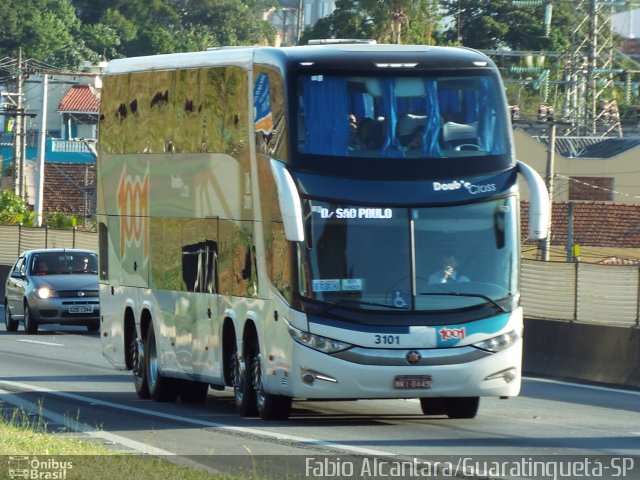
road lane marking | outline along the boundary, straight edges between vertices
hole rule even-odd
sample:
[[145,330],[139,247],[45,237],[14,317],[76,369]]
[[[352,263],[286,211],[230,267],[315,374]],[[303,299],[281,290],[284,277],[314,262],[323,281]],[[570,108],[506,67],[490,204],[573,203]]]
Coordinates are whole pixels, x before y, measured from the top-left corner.
[[97,438],[120,444],[137,452],[145,454],[161,456],[168,456],[175,455],[174,453],[164,450],[102,430],[98,430],[81,423],[66,416],[57,413],[45,408],[41,405],[30,402],[7,390],[0,389],[3,402],[9,403],[15,406],[47,419],[52,422],[63,425],[73,431],[83,433],[93,438]]
[[398,457],[396,453],[340,444],[322,440],[243,427],[230,426],[225,424],[160,412],[124,405],[66,392],[61,392],[43,387],[5,380],[0,380],[0,385],[5,385],[29,391],[48,394],[59,397],[71,399],[96,406],[100,406],[175,421],[225,431],[274,439],[287,442],[297,442],[302,444],[313,445],[347,452],[373,456],[388,457]]
[[58,343],[41,341],[24,339],[18,339],[17,341],[19,342],[37,344],[49,346],[57,346],[61,347],[65,346],[64,344],[60,344]]
[[607,392],[627,394],[636,396],[640,396],[640,391],[629,390],[612,387],[607,387],[594,385],[590,385],[549,379],[530,377],[523,377],[523,380],[542,383],[546,383],[562,385]]

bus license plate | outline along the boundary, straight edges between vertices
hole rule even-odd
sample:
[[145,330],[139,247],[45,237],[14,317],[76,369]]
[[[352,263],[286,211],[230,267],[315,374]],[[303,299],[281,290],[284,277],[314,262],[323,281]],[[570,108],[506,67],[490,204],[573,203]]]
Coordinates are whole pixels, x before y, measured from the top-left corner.
[[406,375],[402,376],[396,376],[394,379],[394,388],[399,389],[427,389],[431,388],[431,384],[432,378],[428,375]]
[[92,313],[93,311],[93,305],[76,305],[72,306],[69,306],[69,313]]

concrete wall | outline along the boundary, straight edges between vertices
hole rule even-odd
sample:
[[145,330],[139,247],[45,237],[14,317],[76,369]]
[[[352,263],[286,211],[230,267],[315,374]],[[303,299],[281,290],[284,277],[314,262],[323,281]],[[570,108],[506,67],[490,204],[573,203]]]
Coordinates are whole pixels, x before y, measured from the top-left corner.
[[576,380],[636,388],[640,388],[640,328],[599,325],[561,321],[533,319],[525,319],[523,370],[525,374]]

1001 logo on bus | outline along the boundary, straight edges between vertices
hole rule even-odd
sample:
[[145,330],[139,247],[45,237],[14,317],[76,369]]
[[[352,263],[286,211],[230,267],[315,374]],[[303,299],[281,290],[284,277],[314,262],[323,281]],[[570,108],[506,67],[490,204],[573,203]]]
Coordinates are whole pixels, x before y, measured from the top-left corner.
[[457,328],[440,328],[439,332],[441,339],[441,341],[445,341],[454,339],[457,340],[461,340],[465,338],[466,334],[465,327],[461,327]]
[[142,247],[143,253],[143,258],[147,259],[148,240],[149,190],[149,178],[148,165],[143,178],[139,174],[132,175],[128,173],[125,165],[121,174],[117,193],[118,211],[120,218],[120,254],[124,258],[128,249],[134,246],[138,248]]

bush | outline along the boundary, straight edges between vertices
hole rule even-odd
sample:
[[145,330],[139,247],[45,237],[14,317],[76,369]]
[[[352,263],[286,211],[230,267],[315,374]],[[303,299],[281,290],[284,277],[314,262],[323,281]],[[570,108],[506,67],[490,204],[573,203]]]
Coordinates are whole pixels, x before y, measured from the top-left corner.
[[25,201],[13,192],[6,189],[0,189],[0,223],[9,224],[13,224],[24,223],[33,217]]

